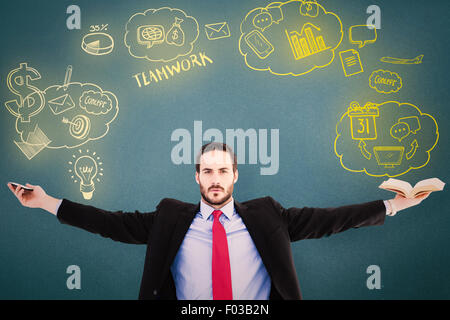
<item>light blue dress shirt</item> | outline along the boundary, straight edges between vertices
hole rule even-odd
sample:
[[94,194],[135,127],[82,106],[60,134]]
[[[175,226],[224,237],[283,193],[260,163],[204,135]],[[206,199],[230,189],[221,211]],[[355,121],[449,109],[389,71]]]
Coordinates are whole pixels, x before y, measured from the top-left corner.
[[[187,232],[171,267],[171,271],[175,282],[177,298],[181,300],[186,299],[196,299],[209,300],[213,298],[212,293],[212,230],[213,218],[212,213],[215,209],[201,201],[200,208]],[[271,280],[249,233],[241,218],[234,208],[233,198],[229,203],[220,209],[223,213],[219,219],[226,231],[229,251],[233,299],[266,300],[270,297]]]

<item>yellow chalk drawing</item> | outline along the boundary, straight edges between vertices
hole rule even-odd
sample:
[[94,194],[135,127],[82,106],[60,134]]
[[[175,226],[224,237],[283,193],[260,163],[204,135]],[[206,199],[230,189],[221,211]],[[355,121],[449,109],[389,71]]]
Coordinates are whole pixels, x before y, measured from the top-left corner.
[[253,31],[246,35],[245,40],[246,42],[250,47],[257,55],[260,59],[264,59],[268,57],[274,50],[274,48],[270,42],[257,30],[253,30]]
[[103,176],[103,171],[102,164],[100,157],[94,151],[91,156],[88,150],[85,152],[89,154],[83,154],[82,150],[78,150],[80,154],[76,155],[72,155],[73,160],[69,161],[70,169],[68,170],[71,175],[71,179],[76,183],[80,182],[80,191],[82,194],[84,199],[88,200],[92,199],[95,188],[95,181],[100,182],[99,176]]
[[416,139],[410,144],[411,148],[406,155],[407,160],[410,160],[415,154],[419,146],[417,141]]
[[253,20],[252,21],[254,27],[258,29],[262,32],[266,29],[270,27],[273,22],[278,23],[284,19],[282,10],[278,7],[274,6],[270,6],[272,7],[266,9],[262,9],[260,13],[254,16]]
[[[340,119],[336,127],[336,137],[334,143],[334,151],[344,169],[353,172],[361,172],[374,177],[396,177],[404,174],[414,169],[416,170],[425,167],[431,159],[431,152],[435,147],[439,139],[439,132],[437,122],[431,115],[424,113],[416,106],[410,103],[401,103],[397,101],[387,101],[379,104],[368,102],[362,107],[354,101]],[[391,119],[394,114],[399,118]]]
[[36,124],[34,131],[30,131],[25,141],[19,141],[21,142],[14,141],[14,142],[27,158],[29,161],[36,155],[50,144],[51,141],[48,138]]
[[105,91],[95,84],[87,83],[71,82],[72,66],[67,67],[63,85],[53,85],[42,91],[29,83],[41,77],[37,70],[29,67],[27,63],[21,63],[19,68],[11,70],[7,79],[7,84],[11,92],[19,96],[18,100],[7,101],[5,105],[12,115],[16,117],[15,129],[19,136],[21,141],[13,141],[26,157],[30,160],[45,148],[53,149],[78,147],[91,140],[97,140],[105,136],[109,130],[109,125],[117,116],[119,108],[116,96],[109,91]]
[[407,117],[399,118],[397,122],[392,126],[390,130],[390,134],[392,137],[400,142],[405,138],[409,136],[410,134],[411,133],[416,134],[421,128],[420,122],[417,116],[410,116],[412,117]]
[[404,146],[378,146],[373,148],[373,151],[375,155],[378,165],[384,166],[386,168],[394,168],[397,164],[397,166],[401,165],[402,160],[404,151]]
[[175,20],[171,27],[166,35],[166,43],[170,45],[181,46],[183,46],[185,42],[185,37],[183,29],[181,28],[181,24],[184,20],[180,18],[176,17],[175,16]]
[[160,44],[164,42],[165,38],[165,31],[163,26],[159,25],[142,25],[144,26],[139,26],[137,30],[137,41],[139,44],[146,45],[148,49],[152,47],[155,44]]
[[48,101],[48,103],[52,111],[55,115],[57,115],[63,112],[70,110],[70,109],[75,107],[75,104],[71,96],[67,93],[61,96]]
[[208,39],[209,40],[214,40],[226,38],[230,37],[231,35],[229,28],[229,26],[227,22],[220,22],[218,23],[206,24],[205,27],[205,32]]
[[63,117],[62,122],[68,124],[70,124],[69,131],[72,137],[81,140],[87,137],[89,133],[91,125],[90,120],[87,116],[83,115],[77,115],[70,121],[66,118]]
[[301,15],[306,16],[312,17],[314,18],[318,16],[319,14],[319,12],[316,0],[312,0],[310,1],[305,1],[300,5],[300,9],[299,10]]
[[353,49],[349,49],[349,50],[339,52],[341,62],[344,73],[346,77],[349,77],[363,72],[364,71],[362,65],[360,57],[358,51],[357,51]]
[[384,57],[380,58],[381,63],[382,62],[394,64],[402,64],[406,65],[415,64],[421,64],[424,56],[423,54],[411,59],[398,58],[390,57]]
[[312,28],[314,28],[320,32],[320,28],[312,24],[306,23],[308,24],[303,25],[301,32],[293,31],[287,32],[289,31],[285,30],[291,49],[294,55],[295,61],[313,55],[331,48],[326,46],[322,36],[320,35],[316,37],[313,34]]
[[403,117],[398,119],[399,124],[401,122],[407,123],[410,129],[410,133],[411,132],[415,134],[420,130],[421,130],[421,127],[419,119],[417,116],[412,116],[408,117]]
[[403,84],[402,78],[400,77],[398,73],[387,70],[378,69],[372,72],[371,76],[369,78],[369,86],[373,89],[380,93],[389,94],[398,92],[402,88]]
[[82,39],[81,48],[87,53],[91,55],[99,56],[104,55],[111,53],[114,48],[114,40],[109,34],[102,32],[96,32],[90,33],[85,35]]
[[38,114],[43,108],[45,104],[45,99],[41,91],[30,83],[31,82],[42,78],[36,69],[29,67],[27,63],[20,63],[19,67],[10,71],[7,77],[7,85],[10,91],[20,98],[17,100],[11,100],[6,102],[5,105],[8,111],[14,116],[19,118],[23,122],[30,122],[30,118]]
[[350,43],[354,44],[358,44],[360,49],[361,48],[363,47],[367,44],[371,43],[375,43],[377,39],[377,30],[374,26],[370,25],[355,25],[350,27],[349,32],[349,39]]
[[155,62],[167,62],[191,53],[199,34],[199,28],[197,20],[180,9],[167,7],[155,9],[148,9],[143,12],[136,13],[129,18],[125,28],[124,42],[131,56],[135,58],[143,58]]
[[376,118],[379,117],[379,108],[375,105],[366,105],[362,108],[357,101],[353,101],[348,109],[348,115],[351,121],[351,131],[352,139],[357,140],[373,140],[377,139]]
[[342,22],[336,14],[328,11],[321,5],[314,1],[296,0],[282,2],[274,2],[264,7],[255,8],[246,14],[240,26],[241,35],[239,41],[239,51],[244,58],[245,64],[251,69],[258,71],[268,71],[273,74],[299,76],[304,75],[316,69],[324,68],[330,65],[335,57],[335,51],[339,46],[343,38]]
[[368,160],[370,160],[372,156],[372,155],[367,149],[367,144],[363,141],[365,140],[361,140],[359,144],[358,143],[358,148],[359,148],[362,155]]

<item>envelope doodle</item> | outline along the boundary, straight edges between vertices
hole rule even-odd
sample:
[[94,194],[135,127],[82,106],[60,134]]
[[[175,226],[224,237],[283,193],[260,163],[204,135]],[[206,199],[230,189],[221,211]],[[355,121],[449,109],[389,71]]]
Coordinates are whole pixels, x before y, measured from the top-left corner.
[[227,22],[221,22],[219,23],[206,24],[205,26],[205,30],[208,40],[215,40],[225,38],[227,38],[231,36],[228,24]]

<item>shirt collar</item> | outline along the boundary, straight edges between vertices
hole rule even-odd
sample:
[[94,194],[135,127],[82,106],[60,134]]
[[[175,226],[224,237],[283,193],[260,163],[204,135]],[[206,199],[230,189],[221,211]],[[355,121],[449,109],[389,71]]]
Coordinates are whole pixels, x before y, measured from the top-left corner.
[[233,197],[231,197],[231,201],[229,202],[224,206],[218,209],[216,209],[207,204],[201,200],[200,203],[200,212],[202,216],[203,219],[207,220],[214,210],[218,210],[222,211],[225,216],[229,219],[231,220],[232,216],[234,212],[234,201]]

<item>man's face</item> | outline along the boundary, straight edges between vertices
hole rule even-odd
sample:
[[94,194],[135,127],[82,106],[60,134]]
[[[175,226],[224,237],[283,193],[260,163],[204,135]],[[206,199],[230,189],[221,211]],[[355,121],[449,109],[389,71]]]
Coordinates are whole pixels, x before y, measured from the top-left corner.
[[232,196],[234,184],[238,178],[238,172],[233,172],[233,162],[229,154],[225,151],[213,150],[203,154],[200,159],[200,172],[196,172],[196,180],[200,187],[200,192],[204,201],[213,206],[220,206],[226,204]]

